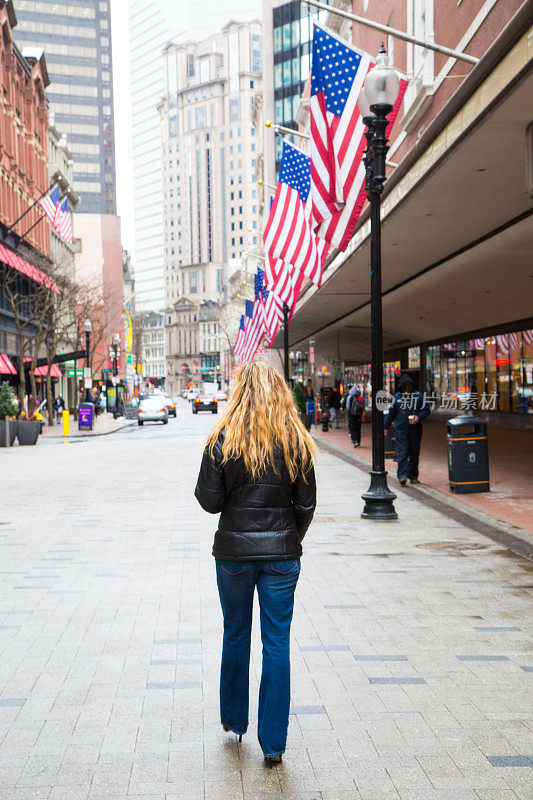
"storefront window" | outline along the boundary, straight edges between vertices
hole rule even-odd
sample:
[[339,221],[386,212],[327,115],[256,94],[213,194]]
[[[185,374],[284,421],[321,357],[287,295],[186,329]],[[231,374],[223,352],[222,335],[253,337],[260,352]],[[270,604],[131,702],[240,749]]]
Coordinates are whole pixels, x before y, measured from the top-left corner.
[[527,330],[486,337],[428,346],[426,350],[426,391],[432,395],[456,398],[461,409],[468,400],[468,407],[482,410],[533,414],[533,331]]

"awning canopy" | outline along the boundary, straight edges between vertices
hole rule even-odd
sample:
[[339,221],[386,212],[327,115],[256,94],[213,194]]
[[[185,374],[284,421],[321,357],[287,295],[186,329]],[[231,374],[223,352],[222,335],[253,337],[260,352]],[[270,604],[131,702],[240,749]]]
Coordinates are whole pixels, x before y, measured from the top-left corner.
[[51,277],[31,264],[14,252],[0,244],[0,261],[13,268],[38,283],[40,283],[58,294],[60,293],[57,286]]
[[5,354],[0,353],[0,374],[7,375],[18,375],[17,371],[8,356]]
[[[34,373],[35,377],[46,377],[48,373],[48,369],[47,364],[43,366],[39,366],[35,368]],[[50,370],[50,374],[52,378],[61,378],[62,374],[57,364],[52,364]],[[23,360],[27,363],[31,362],[32,358],[26,358]]]

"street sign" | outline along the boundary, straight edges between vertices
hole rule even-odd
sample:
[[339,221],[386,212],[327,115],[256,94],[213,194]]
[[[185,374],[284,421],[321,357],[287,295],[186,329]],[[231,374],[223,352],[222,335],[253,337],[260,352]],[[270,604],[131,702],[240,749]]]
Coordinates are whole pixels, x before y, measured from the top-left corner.
[[315,355],[314,340],[310,340],[309,347],[309,357],[311,369],[312,374],[314,374],[315,359]]
[[87,389],[91,389],[92,387],[92,377],[87,377],[87,375],[84,379],[84,388]]
[[90,367],[84,367],[83,372],[84,379],[85,378],[92,378],[92,371]]

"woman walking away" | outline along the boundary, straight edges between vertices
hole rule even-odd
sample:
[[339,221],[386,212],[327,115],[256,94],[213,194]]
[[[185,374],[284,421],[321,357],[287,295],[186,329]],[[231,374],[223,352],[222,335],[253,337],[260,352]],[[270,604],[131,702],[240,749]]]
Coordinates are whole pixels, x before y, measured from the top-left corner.
[[290,627],[293,613],[294,593],[300,570],[301,543],[312,520],[316,503],[316,489],[312,458],[316,450],[312,439],[300,421],[290,393],[280,374],[271,366],[262,362],[253,362],[242,367],[226,411],[207,440],[195,493],[202,507],[210,513],[221,513],[213,547],[216,564],[217,581],[224,621],[224,630],[220,685],[221,723],[226,731],[232,731],[241,738],[248,726],[250,646],[254,590],[258,591],[263,658],[259,696],[258,739],[268,765],[279,762],[286,746],[290,700]]
[[364,399],[358,387],[353,385],[349,392],[346,405],[347,416],[350,434],[353,444],[355,448],[360,446],[361,438],[361,429],[362,417],[365,410]]

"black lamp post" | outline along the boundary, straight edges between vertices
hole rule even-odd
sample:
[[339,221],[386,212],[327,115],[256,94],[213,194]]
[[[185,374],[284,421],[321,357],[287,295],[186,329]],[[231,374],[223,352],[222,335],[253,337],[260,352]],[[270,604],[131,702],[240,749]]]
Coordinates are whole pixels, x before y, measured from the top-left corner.
[[118,333],[117,333],[112,336],[113,358],[113,371],[115,387],[115,404],[114,415],[115,420],[118,416],[119,406],[118,381],[118,351],[120,343],[120,337]]
[[383,387],[383,341],[382,318],[381,255],[381,194],[386,176],[385,161],[388,148],[385,134],[388,123],[387,115],[391,112],[399,91],[399,78],[389,64],[383,43],[375,67],[368,72],[359,101],[359,107],[368,130],[366,134],[367,146],[365,153],[366,189],[370,205],[371,225],[371,353],[372,375],[372,465],[369,490],[361,496],[366,501],[361,517],[380,521],[396,519],[397,515],[393,502],[396,496],[388,487],[384,453],[384,432],[383,409],[387,402]]
[[[90,337],[93,327],[90,319],[87,318],[84,323],[85,340],[85,367],[86,371],[90,369]],[[84,377],[85,389],[85,401],[90,402],[91,398],[90,394],[90,390],[87,383],[87,378],[88,372],[86,372]]]

